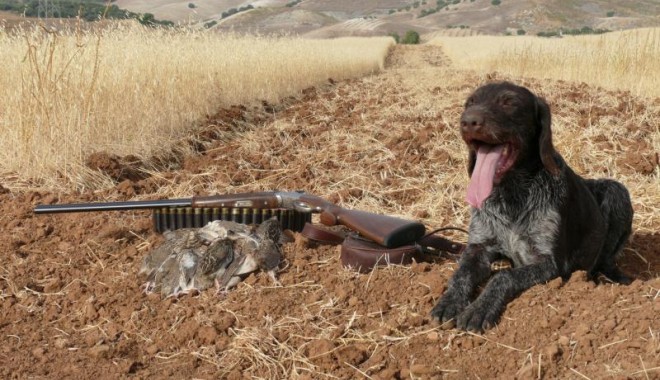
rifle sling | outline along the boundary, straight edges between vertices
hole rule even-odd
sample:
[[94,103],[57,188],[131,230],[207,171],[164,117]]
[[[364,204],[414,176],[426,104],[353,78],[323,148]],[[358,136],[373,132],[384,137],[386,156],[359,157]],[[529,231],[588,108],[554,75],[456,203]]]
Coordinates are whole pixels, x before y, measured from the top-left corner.
[[435,234],[443,229],[436,230],[430,232],[413,244],[406,245],[394,248],[387,248],[369,240],[363,238],[353,233],[348,234],[338,231],[331,230],[307,223],[303,229],[302,235],[311,240],[323,244],[341,244],[341,251],[340,260],[344,266],[353,268],[361,272],[368,272],[378,265],[397,264],[404,265],[409,264],[414,260],[423,261],[425,252],[434,251],[448,252],[452,254],[460,254],[465,245],[437,235]]
[[335,245],[340,244],[345,240],[346,234],[342,231],[336,230],[332,230],[328,228],[324,228],[314,225],[311,223],[306,223],[301,232],[302,235],[308,239],[317,242],[317,243]]

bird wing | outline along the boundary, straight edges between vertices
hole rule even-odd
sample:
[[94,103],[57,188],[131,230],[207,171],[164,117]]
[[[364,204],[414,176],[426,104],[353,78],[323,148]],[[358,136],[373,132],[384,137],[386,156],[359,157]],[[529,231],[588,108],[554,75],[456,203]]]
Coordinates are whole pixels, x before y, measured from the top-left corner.
[[273,241],[269,239],[262,240],[262,242],[257,251],[255,255],[260,269],[264,271],[269,271],[274,269],[278,267],[281,261],[281,251],[279,246]]
[[199,273],[203,275],[209,275],[228,267],[234,259],[234,255],[233,242],[226,239],[220,239],[212,242],[209,246],[205,254],[200,261]]
[[234,259],[225,270],[218,278],[218,283],[220,288],[226,287],[229,282],[234,275],[238,275],[239,270],[244,263],[246,259],[246,255],[239,255],[239,256],[234,258]]
[[252,272],[258,269],[258,266],[254,254],[258,246],[258,242],[254,237],[248,236],[244,236],[244,237],[235,241],[235,249],[234,258],[231,263],[218,279],[218,284],[222,287],[226,287],[232,278],[244,274]]
[[165,239],[161,244],[161,245],[153,249],[144,257],[139,273],[146,276],[150,282],[155,276],[155,271],[161,271],[166,262],[169,260],[177,243],[177,240],[186,235],[186,231],[176,230],[178,231],[166,231],[163,235]]
[[254,233],[259,239],[268,239],[274,241],[272,242],[280,243],[282,238],[282,229],[281,224],[277,218],[274,217],[265,221],[259,225]]

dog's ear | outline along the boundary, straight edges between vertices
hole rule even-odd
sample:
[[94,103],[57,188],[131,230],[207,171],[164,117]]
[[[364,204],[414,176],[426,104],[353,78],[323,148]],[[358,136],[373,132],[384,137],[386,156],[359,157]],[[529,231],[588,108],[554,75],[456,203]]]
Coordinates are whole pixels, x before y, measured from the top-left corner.
[[551,115],[550,108],[546,101],[543,98],[537,97],[536,102],[536,114],[537,128],[540,129],[539,140],[539,152],[541,160],[546,170],[554,176],[558,175],[560,170],[554,158],[556,152],[552,143],[551,122]]

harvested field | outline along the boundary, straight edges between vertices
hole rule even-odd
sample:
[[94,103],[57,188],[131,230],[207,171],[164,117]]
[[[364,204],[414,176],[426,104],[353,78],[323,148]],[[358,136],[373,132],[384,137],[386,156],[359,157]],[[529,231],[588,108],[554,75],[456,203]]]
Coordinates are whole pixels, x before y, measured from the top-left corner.
[[[169,171],[143,173],[141,178],[120,177],[132,168],[130,158],[99,154],[93,157],[97,169],[119,180],[117,185],[101,191],[55,192],[46,188],[26,189],[11,185],[12,178],[0,178],[0,250],[0,311],[4,316],[0,329],[4,342],[0,354],[2,378],[128,378],[370,378],[374,379],[557,378],[658,378],[660,374],[660,233],[659,202],[660,100],[568,82],[505,77],[496,73],[481,75],[454,69],[439,46],[395,46],[382,73],[310,88],[280,104],[233,106],[212,115],[183,144],[195,143],[197,149]],[[629,286],[587,281],[584,273],[576,273],[565,284],[558,280],[532,288],[510,304],[498,326],[482,335],[442,329],[428,317],[456,265],[456,257],[447,256],[409,266],[391,266],[361,275],[340,266],[337,247],[313,245],[297,234],[294,242],[285,244],[280,287],[273,286],[265,274],[251,275],[224,299],[207,292],[175,299],[143,294],[137,274],[143,255],[162,239],[151,230],[148,212],[115,212],[75,215],[33,216],[34,204],[104,200],[148,199],[270,189],[300,189],[322,196],[346,206],[422,220],[429,228],[445,226],[467,227],[469,214],[464,198],[467,181],[465,151],[456,126],[465,97],[478,85],[491,79],[510,79],[529,87],[547,99],[553,110],[555,145],[575,170],[586,177],[616,177],[630,188],[636,213],[633,236],[619,265],[638,280]]]

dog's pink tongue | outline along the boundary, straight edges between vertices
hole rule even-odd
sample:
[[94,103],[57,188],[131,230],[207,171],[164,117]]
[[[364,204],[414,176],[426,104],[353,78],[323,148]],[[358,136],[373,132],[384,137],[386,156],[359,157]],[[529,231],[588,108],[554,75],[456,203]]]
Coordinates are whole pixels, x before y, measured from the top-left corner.
[[505,145],[498,145],[494,146],[486,145],[481,145],[477,152],[476,162],[467,191],[467,195],[466,199],[470,205],[477,208],[481,208],[485,199],[489,196],[492,191],[494,178],[497,164]]

